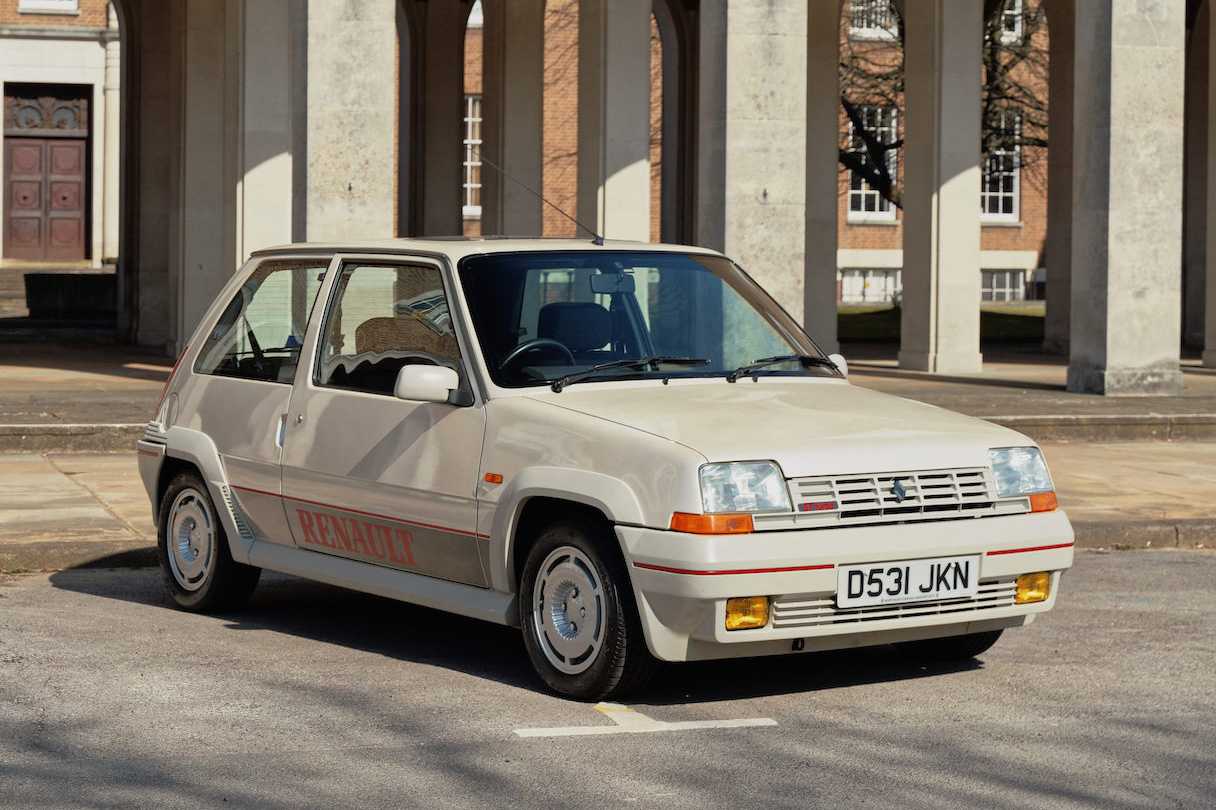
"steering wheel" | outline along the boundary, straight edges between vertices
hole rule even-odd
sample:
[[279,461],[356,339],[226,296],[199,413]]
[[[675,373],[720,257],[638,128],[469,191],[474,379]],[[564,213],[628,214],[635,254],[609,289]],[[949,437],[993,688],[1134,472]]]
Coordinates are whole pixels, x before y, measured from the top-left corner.
[[553,348],[561,352],[570,365],[576,365],[575,359],[569,348],[559,341],[549,338],[536,338],[520,344],[510,351],[498,364],[499,370],[504,369],[514,361],[527,352],[545,348]]

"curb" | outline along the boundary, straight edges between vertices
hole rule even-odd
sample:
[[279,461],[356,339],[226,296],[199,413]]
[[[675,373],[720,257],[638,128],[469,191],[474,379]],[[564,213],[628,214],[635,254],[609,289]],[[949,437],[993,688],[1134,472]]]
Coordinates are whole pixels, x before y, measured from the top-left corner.
[[1077,547],[1089,549],[1216,548],[1216,519],[1190,519],[1168,520],[1091,521],[1072,520]]
[[[154,567],[158,565],[155,538],[134,538],[91,544],[90,548],[81,549],[80,544],[54,541],[26,544],[0,545],[0,571],[32,571],[86,568],[133,568]],[[1073,521],[1077,550],[1122,550],[1216,548],[1216,520],[1196,519],[1192,520],[1094,521]]]
[[[1216,441],[1216,414],[1148,414],[1125,415],[1004,415],[975,417],[1021,432],[1037,442],[1062,441],[1096,441],[1119,442],[1152,441]],[[143,435],[146,422],[134,423],[24,424],[0,425],[0,452],[78,451],[83,452],[134,452],[137,440]]]
[[147,423],[119,423],[115,424],[46,424],[0,425],[0,452],[34,452],[57,451],[95,452],[134,452],[137,440],[143,435]]
[[1216,440],[1216,414],[1149,414],[986,416],[986,420],[1018,431],[1037,441],[1097,440],[1102,441],[1155,441]]

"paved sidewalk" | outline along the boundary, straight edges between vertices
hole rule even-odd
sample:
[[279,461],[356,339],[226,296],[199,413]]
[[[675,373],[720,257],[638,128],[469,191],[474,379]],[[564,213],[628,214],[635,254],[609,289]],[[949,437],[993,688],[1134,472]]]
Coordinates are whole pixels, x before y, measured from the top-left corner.
[[[896,369],[887,347],[846,348],[853,384],[928,402],[1014,426],[1042,442],[1061,500],[1084,548],[1216,547],[1216,369],[1202,369],[1193,361],[1184,366],[1185,392],[1179,397],[1105,398],[1064,392],[1065,361],[1031,354],[989,354],[982,375],[943,377]],[[166,357],[104,344],[0,343],[0,570],[58,568],[88,564],[123,565],[151,563],[155,534],[152,517],[136,468],[133,443],[156,404],[172,364]]]

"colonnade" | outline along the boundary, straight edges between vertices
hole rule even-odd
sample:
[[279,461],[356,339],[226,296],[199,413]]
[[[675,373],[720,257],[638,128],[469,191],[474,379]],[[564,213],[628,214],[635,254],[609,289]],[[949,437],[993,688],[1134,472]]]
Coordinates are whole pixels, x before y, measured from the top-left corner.
[[[134,341],[180,347],[225,277],[254,248],[278,243],[460,233],[464,30],[470,0],[369,0],[349,5],[300,0],[125,0],[127,143],[124,318]],[[650,216],[649,107],[650,17],[654,11],[664,43],[663,237],[722,249],[758,278],[827,350],[836,350],[838,77],[841,0],[581,0],[579,30],[578,219],[609,238],[648,239]],[[1187,35],[1213,48],[1205,3],[1166,2],[1047,0],[1051,47],[1047,344],[1069,354],[1071,390],[1109,394],[1176,393],[1181,387],[1184,88],[1191,87],[1188,159],[1193,165],[1215,149],[1210,59],[1187,68]],[[985,9],[973,0],[903,0],[906,29],[905,200],[901,367],[945,374],[979,372],[980,49]],[[484,0],[484,157],[530,188],[541,189],[544,0]],[[1188,171],[1187,306],[1206,317],[1207,363],[1216,366],[1216,181],[1216,161],[1204,161],[1202,184]],[[539,233],[542,203],[517,185],[488,170],[483,177],[484,232]],[[1195,93],[1203,93],[1203,126],[1196,124]]]

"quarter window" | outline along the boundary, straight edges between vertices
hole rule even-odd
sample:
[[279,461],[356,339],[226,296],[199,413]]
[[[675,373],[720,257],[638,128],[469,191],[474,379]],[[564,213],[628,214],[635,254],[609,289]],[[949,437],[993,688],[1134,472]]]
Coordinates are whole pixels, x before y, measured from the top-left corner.
[[314,261],[269,261],[259,265],[237,292],[206,338],[195,366],[196,373],[286,383],[293,381],[308,320],[328,264]]

